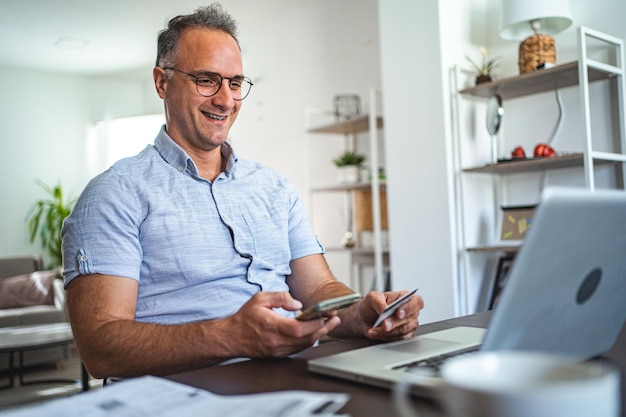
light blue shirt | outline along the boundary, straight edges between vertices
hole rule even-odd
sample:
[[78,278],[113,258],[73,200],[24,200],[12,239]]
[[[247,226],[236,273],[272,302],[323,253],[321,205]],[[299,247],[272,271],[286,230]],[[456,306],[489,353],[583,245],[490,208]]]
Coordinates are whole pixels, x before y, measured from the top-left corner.
[[233,315],[253,294],[261,291],[289,291],[285,277],[291,273],[289,261],[325,251],[313,233],[306,211],[294,186],[274,171],[256,162],[237,157],[227,143],[222,148],[222,154],[228,160],[227,169],[212,182],[200,177],[193,161],[161,128],[154,145],[150,145],[136,156],[120,160],[108,170],[91,180],[81,195],[63,227],[64,278],[66,287],[78,275],[101,274],[131,278],[139,282],[136,316],[137,321],[164,323],[184,323]]

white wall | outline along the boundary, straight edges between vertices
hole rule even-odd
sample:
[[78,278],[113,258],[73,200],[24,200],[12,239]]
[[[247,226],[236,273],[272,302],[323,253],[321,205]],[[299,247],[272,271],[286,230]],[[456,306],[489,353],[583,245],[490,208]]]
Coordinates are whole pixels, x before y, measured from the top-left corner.
[[[305,132],[305,114],[307,107],[331,111],[333,95],[341,93],[359,94],[366,103],[369,86],[380,87],[377,9],[376,0],[322,0],[313,2],[306,0],[274,0],[255,3],[233,2],[231,12],[238,19],[237,8],[255,9],[254,13],[241,15],[239,39],[242,45],[245,72],[252,78],[255,84],[232,131],[231,138],[239,155],[269,164],[294,182],[308,206],[310,179],[332,174],[327,173],[331,158],[342,145],[342,139],[334,137],[318,140]],[[3,180],[0,189],[0,256],[39,252],[38,247],[29,245],[25,221],[26,213],[34,201],[46,195],[34,182],[37,177],[51,184],[61,180],[68,194],[78,195],[88,180],[90,171],[86,164],[86,131],[99,121],[162,112],[162,105],[153,88],[151,67],[111,77],[82,77],[0,68],[0,87],[5,101],[0,115],[0,168]],[[338,215],[316,215],[315,229],[326,246],[335,245],[333,223]],[[340,278],[349,274],[345,257],[329,254],[329,261]],[[223,2],[228,10],[230,2]]]
[[34,183],[34,179],[41,179],[52,185],[61,180],[67,190],[75,193],[81,190],[84,182],[77,173],[83,172],[85,168],[83,155],[85,128],[89,122],[89,85],[86,80],[53,75],[0,69],[0,88],[3,92],[4,102],[0,116],[0,172],[2,180],[0,195],[0,225],[2,232],[0,239],[0,254],[7,255],[38,252],[29,245],[25,217],[34,200],[46,194]]
[[[451,182],[451,161],[448,111],[449,101],[447,90],[448,79],[443,62],[443,43],[460,37],[444,31],[455,27],[441,25],[439,5],[436,0],[413,1],[379,0],[379,13],[381,36],[381,56],[384,94],[385,126],[387,149],[391,266],[394,289],[418,287],[427,305],[420,318],[421,323],[453,316],[455,312],[455,265],[453,229],[454,203]],[[459,1],[446,11],[464,5]]]

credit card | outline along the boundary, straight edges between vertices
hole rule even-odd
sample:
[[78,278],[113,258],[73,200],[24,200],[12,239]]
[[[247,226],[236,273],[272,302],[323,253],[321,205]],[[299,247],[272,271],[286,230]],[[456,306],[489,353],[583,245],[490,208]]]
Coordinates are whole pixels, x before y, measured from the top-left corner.
[[410,300],[410,298],[418,291],[418,287],[402,296],[388,305],[385,309],[380,315],[372,327],[377,327],[387,318],[393,315],[398,309],[400,307]]

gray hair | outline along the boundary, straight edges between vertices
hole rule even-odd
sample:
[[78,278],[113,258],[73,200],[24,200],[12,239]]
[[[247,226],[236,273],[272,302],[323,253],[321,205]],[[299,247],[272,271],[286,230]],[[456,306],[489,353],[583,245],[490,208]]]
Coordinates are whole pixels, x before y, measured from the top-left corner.
[[166,28],[158,33],[156,66],[163,68],[175,66],[178,51],[178,43],[181,36],[188,28],[204,28],[224,32],[230,35],[235,41],[240,49],[239,42],[237,38],[237,23],[222,7],[219,3],[214,3],[210,5],[196,9],[194,13],[186,15],[180,15],[171,19],[168,23]]

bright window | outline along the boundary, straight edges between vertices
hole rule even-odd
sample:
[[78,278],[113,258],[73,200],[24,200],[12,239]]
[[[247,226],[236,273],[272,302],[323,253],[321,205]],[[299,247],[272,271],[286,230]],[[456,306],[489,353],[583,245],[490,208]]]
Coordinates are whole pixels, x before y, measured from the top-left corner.
[[107,169],[115,162],[126,157],[135,155],[145,148],[148,144],[152,144],[161,127],[165,122],[164,115],[158,114],[110,120],[99,122],[89,130],[87,143],[88,171],[91,178]]

